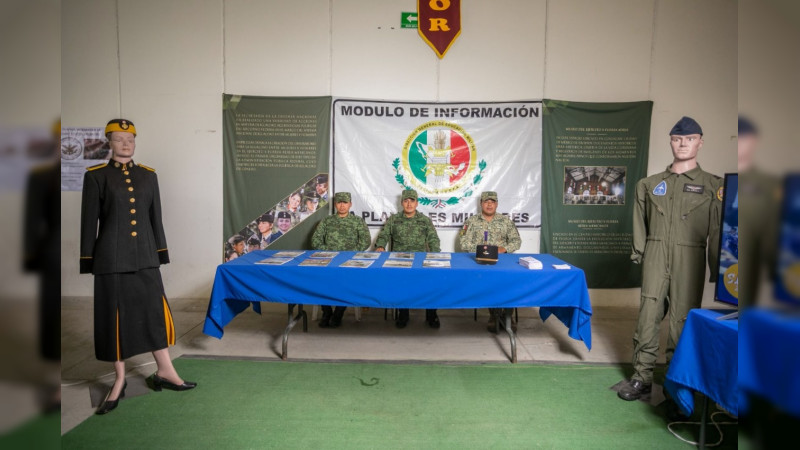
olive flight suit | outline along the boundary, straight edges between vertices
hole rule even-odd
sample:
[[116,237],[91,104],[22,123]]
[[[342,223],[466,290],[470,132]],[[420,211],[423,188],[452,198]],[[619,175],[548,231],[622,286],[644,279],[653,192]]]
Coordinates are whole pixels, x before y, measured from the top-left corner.
[[698,167],[681,174],[672,173],[669,166],[666,171],[641,180],[637,184],[634,208],[632,261],[643,264],[643,280],[637,328],[633,338],[634,350],[633,358],[634,374],[632,378],[651,385],[658,352],[660,323],[668,313],[669,319],[669,335],[665,352],[668,364],[671,360],[689,310],[700,307],[703,293],[707,252],[712,282],[716,277],[722,202],[722,179]]

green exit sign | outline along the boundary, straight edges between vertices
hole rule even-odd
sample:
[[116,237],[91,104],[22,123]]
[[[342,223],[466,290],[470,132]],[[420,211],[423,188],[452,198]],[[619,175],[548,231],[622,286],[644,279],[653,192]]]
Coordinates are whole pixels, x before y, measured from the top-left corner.
[[401,12],[401,28],[411,28],[415,29],[418,28],[418,16],[417,12]]

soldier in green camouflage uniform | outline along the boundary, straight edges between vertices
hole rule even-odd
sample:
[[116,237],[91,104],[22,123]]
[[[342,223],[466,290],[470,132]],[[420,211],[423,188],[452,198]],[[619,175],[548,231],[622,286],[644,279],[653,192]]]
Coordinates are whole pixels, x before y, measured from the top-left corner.
[[[402,195],[403,212],[390,215],[379,234],[375,243],[376,251],[384,251],[391,243],[391,251],[400,252],[440,252],[440,241],[430,218],[416,211],[418,204],[417,192],[413,190],[403,190]],[[440,324],[436,309],[427,309],[426,314],[426,321],[432,328],[439,328]],[[409,309],[399,309],[396,325],[399,329],[405,327],[409,318]]]
[[[317,250],[332,251],[365,251],[369,246],[371,241],[369,231],[365,222],[362,218],[350,214],[351,196],[349,192],[337,192],[334,197],[336,213],[323,219],[318,225],[312,236],[312,247]],[[335,328],[340,326],[346,307],[337,305],[334,311],[329,305],[322,305],[323,316],[319,324],[323,328],[328,327]]]
[[697,154],[702,145],[702,129],[692,118],[684,117],[670,131],[670,140],[674,158],[672,164],[663,172],[637,182],[634,208],[632,260],[643,265],[642,289],[637,327],[633,338],[634,348],[633,362],[634,376],[619,389],[618,396],[624,400],[635,400],[650,392],[659,344],[659,327],[665,316],[669,315],[669,332],[666,351],[666,360],[669,365],[689,310],[700,307],[703,293],[707,249],[712,281],[716,279],[721,215],[723,182],[720,178],[701,169],[696,160]]
[[[486,191],[481,194],[481,214],[471,216],[466,220],[459,237],[460,246],[462,251],[475,252],[478,245],[484,244],[484,233],[488,231],[487,244],[498,247],[498,253],[511,253],[519,249],[521,245],[521,239],[515,225],[506,215],[496,214],[498,199],[497,193],[493,191]],[[490,332],[497,333],[497,314],[504,312],[499,308],[489,308],[490,316],[487,328]]]

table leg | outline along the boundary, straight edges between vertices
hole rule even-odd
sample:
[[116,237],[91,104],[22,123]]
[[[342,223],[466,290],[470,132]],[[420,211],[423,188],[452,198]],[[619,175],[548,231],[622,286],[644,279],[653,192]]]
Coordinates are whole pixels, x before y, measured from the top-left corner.
[[516,338],[515,334],[512,328],[512,319],[513,309],[509,308],[503,309],[503,316],[504,320],[503,325],[510,338],[511,350],[511,363],[517,363]]
[[282,340],[282,352],[281,356],[282,360],[288,360],[288,340],[289,334],[295,325],[302,319],[303,323],[303,331],[307,333],[307,316],[302,304],[298,305],[297,315],[293,317],[292,316],[295,304],[288,304],[288,312],[289,322],[284,332]]
[[699,441],[698,444],[700,450],[705,449],[706,433],[707,420],[708,400],[708,396],[701,394],[703,396],[703,400],[701,416],[700,433]]

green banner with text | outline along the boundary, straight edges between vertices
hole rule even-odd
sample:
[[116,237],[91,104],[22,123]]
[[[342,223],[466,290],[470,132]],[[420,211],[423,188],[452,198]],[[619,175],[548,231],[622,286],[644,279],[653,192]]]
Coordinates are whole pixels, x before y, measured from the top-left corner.
[[329,211],[328,184],[330,137],[331,97],[264,97],[223,94],[223,254],[226,261],[258,249],[310,249],[310,237],[315,226]]
[[632,219],[635,183],[646,176],[648,157],[652,101],[618,103],[587,103],[546,99],[543,103],[543,134],[542,163],[543,171],[541,252],[551,254],[584,270],[589,288],[631,288],[641,286],[641,266],[631,263]]

